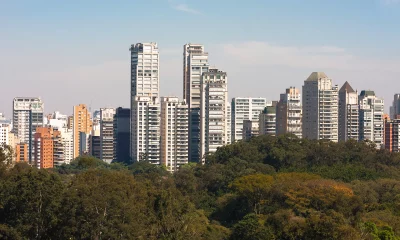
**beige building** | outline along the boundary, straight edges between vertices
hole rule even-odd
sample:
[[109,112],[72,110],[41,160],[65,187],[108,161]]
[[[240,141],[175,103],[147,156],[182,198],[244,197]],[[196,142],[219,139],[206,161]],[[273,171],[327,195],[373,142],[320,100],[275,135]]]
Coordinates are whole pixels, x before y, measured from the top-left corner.
[[161,164],[165,166],[169,172],[173,172],[179,169],[180,166],[188,163],[189,154],[188,143],[189,138],[188,134],[189,108],[185,101],[181,101],[176,97],[161,97]]
[[89,135],[92,129],[92,121],[90,117],[90,113],[88,109],[85,104],[79,104],[79,105],[73,107],[73,132],[74,152],[73,157],[74,159],[79,156],[80,156],[82,151],[80,149],[85,144],[80,142],[85,140],[85,138],[81,136],[84,135]]
[[314,139],[318,140],[323,139],[338,142],[338,86],[333,84],[331,79],[323,72],[313,72],[304,82],[302,99],[303,97],[302,134],[303,138]]
[[207,72],[203,73],[202,78],[201,86],[200,127],[201,125],[200,132],[201,136],[200,140],[201,152],[201,162],[204,163],[204,157],[206,154],[213,153],[220,147],[231,143],[230,118],[230,105],[228,101],[228,95],[227,76],[226,72],[221,71],[217,69],[211,69]]
[[300,90],[294,87],[289,87],[291,88],[286,89],[286,92],[280,95],[280,99],[277,104],[276,121],[276,134],[280,135],[288,133],[291,133],[295,135],[300,138],[302,137],[302,111]]

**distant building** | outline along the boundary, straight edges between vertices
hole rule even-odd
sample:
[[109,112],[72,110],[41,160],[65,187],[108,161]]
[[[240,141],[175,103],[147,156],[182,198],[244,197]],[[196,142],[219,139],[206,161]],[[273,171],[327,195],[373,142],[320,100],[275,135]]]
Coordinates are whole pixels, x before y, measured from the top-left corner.
[[13,133],[19,138],[21,143],[26,143],[28,146],[28,159],[30,164],[33,164],[33,155],[34,151],[33,147],[34,135],[37,127],[42,127],[44,119],[44,104],[40,98],[33,97],[18,97],[13,99]]
[[130,144],[130,108],[124,108],[118,107],[114,116],[114,121],[113,125],[114,131],[114,159],[116,162],[131,163],[129,150]]
[[52,168],[56,165],[61,165],[64,161],[63,151],[61,143],[61,133],[58,131],[54,131],[52,127],[38,127],[35,134],[34,139],[34,150],[35,148],[34,156],[35,166],[40,169],[45,168]]
[[286,92],[280,95],[280,99],[277,104],[276,113],[276,134],[280,135],[288,133],[291,133],[295,135],[300,138],[302,137],[302,112],[301,97],[299,89],[291,87],[287,89],[286,88]]
[[156,164],[160,164],[160,114],[159,91],[159,52],[157,43],[138,43],[131,46],[130,50],[131,52],[131,140],[130,153],[131,157],[134,162],[147,160],[151,163]]
[[161,100],[161,163],[166,167],[169,172],[173,172],[179,169],[179,167],[188,163],[189,154],[188,143],[189,138],[188,134],[189,118],[189,108],[185,101],[181,101],[176,97],[162,97]]
[[360,126],[359,131],[359,141],[369,140],[375,143],[378,149],[382,147],[384,143],[384,118],[383,120],[384,112],[384,100],[375,96],[375,92],[368,90],[362,90],[359,96],[359,122]]
[[243,123],[245,120],[249,120],[253,121],[258,122],[260,114],[268,104],[266,99],[264,98],[237,97],[232,99],[231,108],[232,106],[231,134],[231,138],[232,142],[235,141],[241,140],[243,135],[242,133],[243,129]]
[[95,135],[90,135],[89,140],[89,155],[90,155],[98,159],[101,159],[101,139],[100,135],[99,135],[93,134]]
[[[57,149],[59,157],[54,161],[54,165],[56,166],[64,164],[69,164],[73,159],[73,128],[70,129],[69,126],[70,117],[61,113],[56,111],[52,114],[48,116],[48,121],[46,126],[51,126],[55,131],[59,131],[61,135],[56,139],[55,143],[58,147]],[[73,117],[72,120],[73,122]]]
[[230,107],[228,99],[228,82],[227,73],[216,69],[211,69],[207,72],[204,72],[202,76],[201,87],[200,126],[201,126],[200,130],[201,136],[200,140],[201,144],[201,162],[204,163],[204,157],[206,154],[213,153],[220,147],[231,143],[230,118]]
[[93,123],[90,117],[90,113],[88,108],[87,108],[85,104],[80,104],[76,106],[74,106],[73,111],[74,115],[73,116],[74,121],[73,122],[73,127],[74,149],[74,159],[79,156],[84,154],[87,153],[88,149],[88,138],[90,133],[92,129]]
[[7,144],[8,146],[10,139],[9,141],[10,128],[10,124],[8,123],[4,123],[0,122],[0,146],[4,144]]
[[16,146],[16,162],[24,162],[28,163],[29,161],[28,156],[29,158],[28,149],[28,144],[24,143],[18,143]]
[[259,135],[259,121],[245,120],[244,119],[243,124],[242,139],[244,140],[248,140]]
[[393,102],[391,108],[391,113],[390,117],[391,119],[395,119],[397,115],[400,115],[400,94],[398,93],[393,95],[395,96],[394,97]]
[[310,139],[322,139],[329,140],[334,142],[338,142],[338,87],[332,83],[332,79],[328,78],[326,74],[322,72],[313,72],[304,83],[303,90],[303,96],[302,137]]
[[101,148],[100,155],[100,159],[110,164],[113,161],[114,157],[114,131],[113,127],[114,121],[115,109],[113,108],[101,108],[100,111],[100,150]]
[[273,101],[270,105],[270,106],[265,107],[263,111],[260,113],[259,120],[259,135],[276,135],[276,111],[277,101]]
[[131,137],[132,135],[131,141],[132,147],[131,152],[131,156],[134,162],[143,161],[147,161],[153,164],[160,164],[160,105],[159,98],[141,97],[135,97],[132,104],[131,115]]
[[353,89],[347,81],[346,81],[339,91],[339,129],[338,133],[339,141],[346,141],[350,139],[359,140],[359,112],[358,97],[358,93],[355,91]]
[[204,49],[204,46],[200,44],[193,44],[189,43],[184,45],[183,54],[183,97],[189,107],[189,161],[194,162],[199,162],[201,158],[200,153],[200,116],[201,94],[201,84],[202,74],[209,71],[208,54]]
[[394,119],[390,120],[390,119],[385,120],[385,130],[384,145],[385,149],[386,149],[392,152],[400,152],[400,118],[396,118],[398,119]]

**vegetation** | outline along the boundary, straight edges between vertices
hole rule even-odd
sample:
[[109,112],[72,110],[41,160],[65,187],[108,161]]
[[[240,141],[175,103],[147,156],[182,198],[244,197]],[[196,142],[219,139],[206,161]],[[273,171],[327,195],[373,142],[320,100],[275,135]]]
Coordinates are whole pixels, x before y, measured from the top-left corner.
[[337,143],[299,139],[292,135],[278,136],[261,136],[246,142],[239,142],[220,148],[215,154],[207,156],[205,165],[188,164],[172,175],[166,172],[164,168],[142,162],[127,166],[119,163],[107,164],[95,158],[84,156],[58,168],[49,170],[38,170],[21,163],[10,168],[10,151],[0,147],[0,239],[209,239],[213,240],[302,239],[340,239],[391,240],[400,239],[400,154],[375,149],[373,143],[352,141]]

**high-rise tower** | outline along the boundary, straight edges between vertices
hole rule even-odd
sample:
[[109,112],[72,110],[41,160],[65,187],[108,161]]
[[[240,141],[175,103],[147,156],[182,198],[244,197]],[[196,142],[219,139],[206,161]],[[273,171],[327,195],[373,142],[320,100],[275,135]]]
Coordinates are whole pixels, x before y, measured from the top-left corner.
[[130,154],[133,161],[138,161],[147,160],[152,163],[159,164],[160,142],[159,128],[160,126],[160,113],[159,90],[159,52],[157,43],[139,43],[132,45],[130,49],[131,53],[131,123]]
[[204,46],[200,44],[184,44],[183,61],[183,97],[189,108],[189,161],[194,162],[199,162],[201,157],[200,156],[200,106],[201,98],[200,94],[201,88],[202,73],[209,71],[208,53],[204,51]]
[[79,105],[73,107],[73,135],[74,149],[74,153],[73,157],[74,159],[79,156],[83,154],[86,150],[88,137],[92,129],[93,124],[91,119],[90,118],[90,113],[88,109],[85,104],[79,104]]
[[108,163],[111,163],[114,159],[114,125],[113,127],[114,121],[115,109],[113,108],[101,108],[100,111],[100,159]]
[[338,135],[339,141],[346,141],[350,139],[354,139],[354,140],[358,141],[359,137],[359,115],[358,96],[357,92],[353,90],[349,83],[346,81],[339,91],[339,125]]
[[188,163],[188,116],[188,106],[185,101],[181,101],[176,97],[162,97],[161,100],[161,163],[171,172],[178,170],[180,166]]
[[43,127],[43,121],[44,104],[40,98],[24,97],[18,97],[13,99],[13,131],[20,140],[21,144],[27,144],[28,149],[28,159],[31,164],[33,164],[33,155],[34,151],[33,147],[34,137],[37,127]]
[[375,92],[370,90],[361,90],[359,97],[359,122],[360,126],[359,131],[359,140],[369,140],[375,143],[377,148],[381,148],[384,143],[384,99],[376,97]]
[[215,152],[217,148],[225,145],[231,143],[230,118],[230,105],[228,99],[228,87],[227,85],[228,81],[226,72],[221,71],[217,69],[210,69],[209,71],[202,74],[201,93],[201,107],[200,105],[201,113],[200,123],[201,129],[200,128],[201,138],[201,160],[204,164],[204,155]]
[[303,90],[303,117],[302,134],[304,138],[313,139],[324,139],[336,142],[338,141],[338,87],[332,83],[332,79],[328,78],[326,74],[322,72],[313,72],[304,83]]

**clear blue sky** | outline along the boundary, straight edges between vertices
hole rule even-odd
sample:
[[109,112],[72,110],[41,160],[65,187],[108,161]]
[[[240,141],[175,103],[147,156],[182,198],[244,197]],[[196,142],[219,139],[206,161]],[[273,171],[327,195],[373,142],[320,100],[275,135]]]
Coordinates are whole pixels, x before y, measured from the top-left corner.
[[234,1],[223,0],[183,1],[179,0],[83,1],[36,1],[0,0],[0,79],[1,83],[0,112],[5,112],[10,117],[13,96],[42,96],[46,112],[57,110],[70,114],[74,104],[82,103],[91,104],[91,108],[129,106],[129,45],[138,42],[157,42],[160,48],[161,60],[161,94],[182,96],[182,45],[188,42],[203,43],[210,55],[210,63],[228,72],[230,96],[258,96],[276,100],[286,87],[293,86],[301,88],[303,82],[312,71],[324,71],[339,86],[348,80],[355,90],[371,89],[376,91],[377,95],[385,98],[386,106],[390,105],[393,94],[400,91],[400,81],[398,77],[400,70],[400,0],[260,0]]

